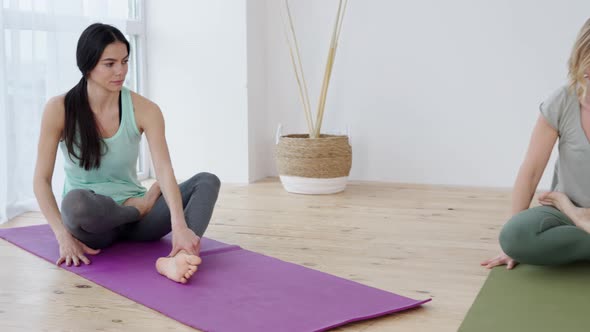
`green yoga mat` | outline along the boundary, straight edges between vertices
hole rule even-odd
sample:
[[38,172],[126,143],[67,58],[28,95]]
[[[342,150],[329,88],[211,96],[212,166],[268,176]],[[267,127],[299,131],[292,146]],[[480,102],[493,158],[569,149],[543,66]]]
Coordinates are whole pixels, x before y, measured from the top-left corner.
[[564,266],[554,267],[547,267],[524,265],[518,265],[514,270],[508,270],[504,267],[497,267],[492,270],[458,331],[463,332],[486,332],[491,331],[514,332],[552,332],[561,331],[574,332],[578,331],[585,332],[590,331],[590,263],[581,263]]

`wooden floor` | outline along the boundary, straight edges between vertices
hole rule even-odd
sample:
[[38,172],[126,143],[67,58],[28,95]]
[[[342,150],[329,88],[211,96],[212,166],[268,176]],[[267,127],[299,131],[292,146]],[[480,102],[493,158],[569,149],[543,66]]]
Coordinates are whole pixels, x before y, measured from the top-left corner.
[[[248,185],[223,185],[212,221],[206,236],[281,259],[416,299],[433,298],[431,302],[418,309],[341,327],[335,331],[456,331],[489,272],[478,265],[481,260],[497,253],[497,237],[499,229],[509,215],[510,193],[505,190],[364,182],[351,182],[344,193],[325,196],[288,195],[275,178]],[[34,256],[0,239],[0,331],[191,331],[195,330]],[[0,227],[13,227],[46,223],[41,213],[31,212],[18,217]]]

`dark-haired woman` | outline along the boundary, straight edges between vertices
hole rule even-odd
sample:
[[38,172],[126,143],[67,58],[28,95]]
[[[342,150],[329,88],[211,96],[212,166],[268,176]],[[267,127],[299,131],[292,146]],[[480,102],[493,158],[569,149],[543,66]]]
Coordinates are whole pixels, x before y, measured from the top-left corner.
[[[159,107],[147,99],[123,87],[130,53],[129,43],[121,32],[113,26],[97,23],[85,29],[78,41],[76,58],[82,77],[78,84],[65,94],[51,98],[46,105],[42,121],[34,180],[34,191],[42,212],[48,221],[59,244],[60,256],[56,264],[76,265],[91,263],[86,254],[95,254],[117,241],[154,241],[172,232],[173,245],[168,257],[158,258],[154,265],[159,273],[177,282],[184,283],[195,273],[201,261],[199,257],[200,239],[207,227],[217,199],[220,183],[215,174],[201,173],[178,185],[175,179],[164,134],[164,120]],[[158,181],[148,191],[138,182],[136,169],[141,134],[146,134]],[[52,191],[51,182],[58,145],[64,157],[66,178],[60,212]]]

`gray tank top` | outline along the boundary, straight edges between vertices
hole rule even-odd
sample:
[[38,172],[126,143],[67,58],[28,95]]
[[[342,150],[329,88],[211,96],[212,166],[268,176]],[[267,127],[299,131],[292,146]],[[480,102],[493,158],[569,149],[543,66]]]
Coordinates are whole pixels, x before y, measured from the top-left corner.
[[590,208],[590,143],[582,127],[580,105],[576,92],[570,92],[567,86],[563,86],[550,95],[540,106],[540,112],[553,128],[557,130],[559,135],[558,152],[559,154],[555,166],[551,190],[565,193],[576,206]]

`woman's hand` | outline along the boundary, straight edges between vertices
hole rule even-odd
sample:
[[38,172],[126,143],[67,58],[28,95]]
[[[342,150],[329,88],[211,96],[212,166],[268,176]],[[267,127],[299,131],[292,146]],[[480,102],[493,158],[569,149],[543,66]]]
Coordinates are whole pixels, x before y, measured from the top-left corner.
[[187,227],[183,227],[178,229],[173,230],[173,246],[172,250],[169,255],[169,257],[175,256],[179,251],[184,250],[189,254],[199,256],[200,252],[200,237],[195,234],[192,230]]
[[81,242],[66,231],[58,235],[57,238],[59,244],[60,256],[56,263],[58,266],[65,262],[67,266],[71,266],[73,262],[74,266],[79,266],[81,261],[87,265],[91,263],[89,259],[84,255],[86,254],[97,255],[100,251],[100,249],[97,250],[90,248]]
[[489,269],[494,268],[492,267],[503,265],[507,265],[507,269],[513,269],[518,263],[513,259],[506,255],[505,253],[501,251],[501,252],[497,257],[489,259],[480,263],[483,266]]

